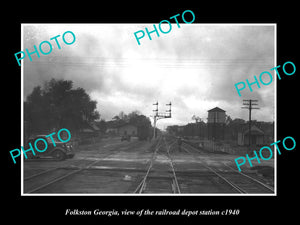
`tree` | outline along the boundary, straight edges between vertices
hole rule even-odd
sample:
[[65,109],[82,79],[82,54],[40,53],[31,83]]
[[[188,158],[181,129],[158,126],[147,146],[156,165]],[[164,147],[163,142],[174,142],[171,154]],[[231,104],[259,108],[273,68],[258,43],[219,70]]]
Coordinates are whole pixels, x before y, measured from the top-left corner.
[[133,125],[137,126],[138,132],[139,141],[140,140],[146,140],[149,136],[150,138],[151,132],[151,122],[149,118],[143,115],[137,115],[136,113],[134,117],[133,115],[130,119],[130,121]]
[[52,79],[47,82],[46,81],[42,89],[40,86],[35,87],[32,92],[27,98],[24,108],[24,113],[25,121],[29,124],[30,130],[38,132],[43,131],[58,130],[62,128],[66,128],[70,130],[77,131],[84,125],[84,123],[93,121],[99,118],[100,114],[96,109],[97,102],[92,100],[83,88],[72,89],[73,87],[73,82],[69,80],[60,80]]
[[166,129],[167,132],[172,135],[178,136],[179,134],[179,126],[177,125],[171,125],[173,126],[168,126]]
[[107,124],[105,120],[104,119],[100,119],[102,120],[96,122],[96,125],[99,127],[100,131],[100,132],[104,134],[106,132],[107,128]]
[[238,132],[241,132],[243,127],[246,122],[245,120],[238,118],[233,119],[233,121],[230,117],[226,119],[226,129],[227,137],[233,140],[237,140],[238,134]]
[[33,90],[31,94],[27,97],[27,100],[24,104],[24,120],[26,121],[25,132],[26,130],[25,136],[29,136],[33,132],[41,132],[45,130],[49,125],[49,121],[47,119],[49,115],[48,114],[49,112],[48,105],[44,100],[43,96],[43,92],[40,86],[36,86]]
[[229,115],[226,115],[225,122],[226,125],[230,125],[228,124],[232,123],[232,121],[233,121]]
[[117,121],[121,120],[119,116],[117,115],[112,118],[113,121]]
[[139,111],[135,110],[127,115],[122,111],[117,115],[112,118],[116,126],[120,125],[119,126],[129,123],[136,126],[138,130],[138,136],[140,140],[143,140],[150,136],[151,128],[151,122],[149,118],[141,114]]
[[194,115],[192,116],[192,120],[195,120],[196,124],[197,123],[201,121],[201,118],[198,116]]

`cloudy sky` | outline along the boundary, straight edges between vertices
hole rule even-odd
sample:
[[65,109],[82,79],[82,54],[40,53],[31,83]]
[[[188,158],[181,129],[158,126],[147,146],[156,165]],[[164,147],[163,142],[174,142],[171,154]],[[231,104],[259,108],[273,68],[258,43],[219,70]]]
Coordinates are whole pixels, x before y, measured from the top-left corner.
[[[234,84],[245,80],[254,81],[254,74],[258,77],[260,73],[274,67],[274,35],[275,29],[273,25],[252,25],[232,24],[228,25],[208,24],[181,24],[179,29],[175,22],[170,33],[166,34],[161,33],[159,38],[154,32],[150,41],[146,34],[140,41],[142,45],[138,45],[133,33],[146,28],[153,30],[153,24],[23,24],[23,48],[33,52],[33,45],[39,46],[42,41],[49,41],[53,44],[53,51],[48,55],[41,55],[39,59],[35,54],[31,63],[27,56],[24,61],[24,101],[35,86],[40,85],[52,78],[72,80],[75,88],[82,87],[98,102],[97,106],[102,118],[108,120],[122,111],[126,113],[137,110],[147,116],[151,115],[154,108],[152,104],[159,101],[159,111],[164,112],[167,108],[166,103],[172,102],[172,118],[159,121],[158,126],[163,129],[168,125],[178,124],[182,125],[192,121],[192,116],[196,115],[206,121],[208,110],[217,106],[225,110],[230,117],[248,119],[248,110],[241,109],[243,99],[258,99],[260,110],[253,111],[253,119],[268,121],[274,120],[274,108],[275,82],[267,86],[261,85],[260,89],[253,85],[254,92],[245,89],[241,92],[242,97],[238,96]],[[50,41],[50,37],[61,35],[66,31],[72,31],[76,36],[76,42],[71,45],[64,44],[60,36],[58,39],[62,49],[57,48],[54,40]],[[269,82],[267,76],[264,82]]]

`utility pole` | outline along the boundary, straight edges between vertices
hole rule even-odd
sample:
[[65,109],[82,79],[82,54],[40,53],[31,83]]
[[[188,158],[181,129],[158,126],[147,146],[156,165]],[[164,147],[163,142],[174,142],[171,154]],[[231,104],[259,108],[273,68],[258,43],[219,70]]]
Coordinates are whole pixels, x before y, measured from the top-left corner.
[[258,100],[254,100],[250,99],[248,100],[243,100],[243,105],[245,105],[245,107],[241,107],[241,108],[250,110],[249,111],[249,151],[251,151],[250,146],[251,148],[251,110],[254,109],[260,109],[252,106],[259,105],[257,104]]
[[158,115],[158,102],[157,102],[152,105],[156,105],[156,109],[154,111],[153,109],[154,115],[153,114],[154,119],[154,126],[153,139],[155,139],[156,135],[156,123],[157,119],[156,119]]
[[156,126],[157,120],[161,119],[170,118],[171,118],[171,106],[172,106],[171,102],[168,104],[165,105],[170,107],[168,108],[170,109],[166,110],[166,113],[159,113],[158,110],[158,102],[155,102],[157,103],[152,104],[156,106],[155,110],[153,110],[154,114],[153,116],[154,118],[154,125],[153,140],[156,138]]

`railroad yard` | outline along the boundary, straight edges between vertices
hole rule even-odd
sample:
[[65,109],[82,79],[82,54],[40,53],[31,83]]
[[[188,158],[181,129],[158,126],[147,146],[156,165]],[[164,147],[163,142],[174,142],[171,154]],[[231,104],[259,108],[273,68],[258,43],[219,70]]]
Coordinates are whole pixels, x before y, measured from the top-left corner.
[[183,142],[180,149],[175,137],[164,135],[159,137],[154,141],[139,141],[133,138],[129,141],[121,141],[120,137],[102,139],[100,142],[83,146],[75,150],[75,158],[58,161],[51,158],[29,159],[23,161],[23,194],[30,194],[151,194],[158,194],[162,195],[169,194],[274,194],[274,176],[265,176],[256,168],[273,167],[273,160],[266,161],[253,168],[245,168],[242,173],[238,172],[234,160],[238,155],[208,153],[191,146],[187,142]]

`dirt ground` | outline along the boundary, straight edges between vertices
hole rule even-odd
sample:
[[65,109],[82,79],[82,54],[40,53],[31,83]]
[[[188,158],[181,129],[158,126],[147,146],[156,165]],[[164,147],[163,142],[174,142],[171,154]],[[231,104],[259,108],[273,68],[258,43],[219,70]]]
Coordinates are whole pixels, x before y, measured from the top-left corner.
[[[61,161],[57,161],[51,158],[47,158],[24,160],[23,165],[23,184],[22,188],[24,193],[36,194],[40,193],[47,194],[133,194],[145,176],[150,163],[153,158],[153,143],[148,141],[139,141],[133,138],[130,142],[126,141],[121,142],[120,138],[108,138],[93,144],[82,146],[75,150],[75,154],[74,158]],[[183,149],[179,150],[177,145],[172,140],[165,144],[169,145],[170,159],[166,153],[167,148],[163,148],[157,152],[153,161],[153,166],[150,171],[145,184],[144,193],[168,194],[172,194],[173,181],[170,164],[172,159],[180,190],[182,194],[209,194],[236,193],[236,191],[226,183],[224,179],[216,175],[216,173],[220,174],[227,179],[241,187],[249,193],[270,193],[252,182],[245,180],[236,172],[237,168],[234,159],[241,156],[226,154],[218,154],[198,152],[195,149],[189,148],[189,152],[193,150],[193,155]],[[271,187],[274,187],[274,162],[272,159],[267,161],[263,161],[259,164],[253,160],[251,168],[248,163],[241,166],[242,172]],[[188,150],[188,145],[184,147]]]

